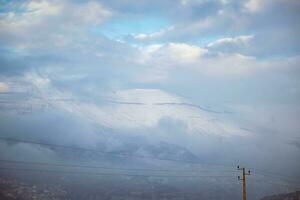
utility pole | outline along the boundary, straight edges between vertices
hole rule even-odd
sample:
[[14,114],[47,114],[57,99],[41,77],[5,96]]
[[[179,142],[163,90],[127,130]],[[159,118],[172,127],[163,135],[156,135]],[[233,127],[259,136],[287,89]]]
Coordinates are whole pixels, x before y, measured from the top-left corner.
[[242,180],[243,182],[242,186],[244,187],[242,187],[243,191],[243,200],[246,200],[247,199],[246,190],[246,176],[249,175],[250,175],[250,171],[249,169],[247,173],[244,171],[246,171],[244,167],[242,168],[241,169],[238,165],[237,169],[242,171],[242,179],[239,175],[238,178],[238,180]]

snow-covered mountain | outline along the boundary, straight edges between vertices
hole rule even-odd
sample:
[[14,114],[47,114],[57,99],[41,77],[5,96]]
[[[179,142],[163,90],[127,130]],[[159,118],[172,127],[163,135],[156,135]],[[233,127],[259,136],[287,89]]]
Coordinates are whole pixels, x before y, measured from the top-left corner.
[[[189,102],[184,98],[179,96],[168,93],[162,90],[152,89],[133,89],[129,90],[123,90],[100,97],[98,102],[66,101],[62,101],[50,102],[51,105],[55,107],[69,112],[81,117],[88,119],[94,123],[108,128],[117,129],[136,129],[149,128],[157,126],[162,118],[168,118],[183,122],[187,128],[187,133],[209,134],[225,136],[225,137],[237,135],[242,136],[246,136],[250,133],[243,129],[239,128],[239,126],[230,121],[226,115],[230,115],[230,112],[221,111],[207,108],[196,105]],[[60,99],[62,93],[58,93]]]

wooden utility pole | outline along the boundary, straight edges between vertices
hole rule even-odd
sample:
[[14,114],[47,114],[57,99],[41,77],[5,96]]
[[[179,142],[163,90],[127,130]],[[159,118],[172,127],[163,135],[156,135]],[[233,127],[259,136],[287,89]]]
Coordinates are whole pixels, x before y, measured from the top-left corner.
[[238,165],[237,169],[242,171],[242,179],[239,175],[238,178],[238,180],[242,180],[242,190],[243,190],[242,192],[243,196],[242,200],[246,200],[247,199],[246,190],[246,176],[249,175],[250,175],[250,171],[249,169],[247,173],[244,171],[246,171],[244,167],[242,168],[241,169]]

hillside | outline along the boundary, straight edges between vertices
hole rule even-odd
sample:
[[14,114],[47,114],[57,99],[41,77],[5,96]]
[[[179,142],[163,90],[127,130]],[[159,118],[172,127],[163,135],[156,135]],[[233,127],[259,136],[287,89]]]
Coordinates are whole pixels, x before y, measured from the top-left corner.
[[300,200],[300,191],[296,191],[296,192],[284,194],[274,195],[265,197],[260,200]]

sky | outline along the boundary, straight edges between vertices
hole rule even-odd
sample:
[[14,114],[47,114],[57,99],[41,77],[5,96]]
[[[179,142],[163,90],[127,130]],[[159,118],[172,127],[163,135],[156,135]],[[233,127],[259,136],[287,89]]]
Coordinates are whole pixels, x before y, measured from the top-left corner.
[[[300,23],[299,0],[135,0],[86,1],[48,0],[36,1],[0,0],[0,121],[1,135],[36,140],[42,139],[64,144],[73,144],[81,146],[94,146],[104,140],[96,130],[110,131],[122,135],[136,135],[145,137],[149,143],[165,142],[182,146],[205,157],[216,156],[217,162],[236,163],[240,162],[263,168],[273,167],[274,170],[287,169],[291,172],[297,172],[300,166],[300,121]],[[111,150],[119,147],[119,141],[109,141]],[[10,156],[19,154],[12,150]],[[249,156],[254,164],[244,157]]]

